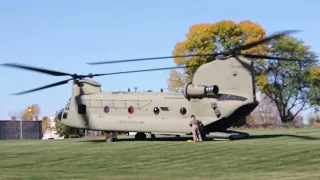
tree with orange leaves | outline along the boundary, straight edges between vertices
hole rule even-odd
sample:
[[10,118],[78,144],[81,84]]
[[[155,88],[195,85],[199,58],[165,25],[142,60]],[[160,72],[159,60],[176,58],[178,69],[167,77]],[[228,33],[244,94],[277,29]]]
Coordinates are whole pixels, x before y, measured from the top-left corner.
[[[231,48],[254,41],[261,39],[266,35],[265,31],[259,24],[249,21],[245,21],[238,23],[238,24],[232,21],[223,20],[214,24],[197,24],[190,27],[189,32],[186,36],[187,39],[181,42],[177,43],[173,52],[173,56],[196,54],[204,54],[213,53]],[[194,73],[197,68],[187,68],[185,72],[174,70],[170,71],[170,76],[168,80],[168,85],[170,90],[177,91],[181,91],[186,82],[192,79]],[[182,58],[175,58],[174,61],[177,65],[187,65],[185,66],[199,65],[203,64],[213,57],[207,56],[192,56],[194,57]],[[241,53],[254,53],[262,55],[266,55],[268,51],[267,45],[262,44],[247,50],[241,51]]]
[[33,119],[38,117],[40,113],[40,109],[39,105],[35,104],[33,104],[28,106],[24,109],[23,113],[23,117],[22,115],[23,120],[33,120]]

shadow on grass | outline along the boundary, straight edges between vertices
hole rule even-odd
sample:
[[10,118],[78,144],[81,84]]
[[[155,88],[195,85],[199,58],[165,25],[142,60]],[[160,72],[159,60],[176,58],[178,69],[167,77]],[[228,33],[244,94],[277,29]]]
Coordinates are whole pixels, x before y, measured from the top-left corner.
[[[116,142],[126,142],[133,141],[137,142],[141,141],[139,142],[148,141],[183,141],[192,140],[192,137],[178,137],[180,138],[172,137],[158,137],[155,139],[148,138],[145,140],[136,140],[133,138],[118,138]],[[86,140],[81,140],[77,142],[105,142],[105,139],[91,139],[93,140],[88,139]]]
[[[308,136],[302,136],[290,134],[270,134],[268,135],[250,135],[249,137],[241,139],[232,139],[235,140],[244,140],[261,139],[272,138],[285,137],[296,138],[304,140],[320,140],[320,138]],[[192,140],[192,137],[178,137],[180,138],[172,137],[158,137],[155,139],[148,138],[145,140],[136,140],[133,138],[120,138],[115,142],[125,142],[134,141],[138,142],[147,141],[170,141],[183,141]],[[98,143],[105,142],[105,139],[87,139],[85,140],[80,140],[77,142],[87,142]],[[207,136],[207,141],[212,141],[213,137],[209,136],[208,138]]]
[[320,140],[320,138],[309,136],[304,136],[289,134],[271,134],[267,135],[251,135],[245,139],[258,139],[271,138],[284,137],[288,137],[301,139],[306,140]]

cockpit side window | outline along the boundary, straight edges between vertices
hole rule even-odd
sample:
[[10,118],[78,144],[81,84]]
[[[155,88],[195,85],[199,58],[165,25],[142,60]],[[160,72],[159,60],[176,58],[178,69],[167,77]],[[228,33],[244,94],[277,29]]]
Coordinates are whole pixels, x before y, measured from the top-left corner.
[[63,112],[62,118],[65,119],[67,119],[68,113],[69,112]]
[[59,110],[56,114],[56,115],[60,121],[61,121],[61,120],[63,113],[63,109]]

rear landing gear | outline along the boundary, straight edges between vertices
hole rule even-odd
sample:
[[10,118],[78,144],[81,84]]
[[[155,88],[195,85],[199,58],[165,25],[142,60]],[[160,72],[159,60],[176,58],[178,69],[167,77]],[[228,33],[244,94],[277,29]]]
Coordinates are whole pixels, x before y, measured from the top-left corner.
[[155,134],[151,134],[151,140],[155,140],[156,138]]
[[135,136],[135,140],[146,140],[146,134],[145,133],[137,132]]
[[116,141],[117,139],[117,137],[115,133],[111,132],[106,136],[105,142],[106,140],[107,143]]

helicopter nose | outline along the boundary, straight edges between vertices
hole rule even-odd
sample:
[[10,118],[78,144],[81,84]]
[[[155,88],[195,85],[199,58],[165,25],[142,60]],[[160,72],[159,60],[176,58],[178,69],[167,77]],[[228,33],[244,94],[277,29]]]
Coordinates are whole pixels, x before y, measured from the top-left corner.
[[57,121],[61,122],[61,113],[59,113],[54,117],[54,121]]

